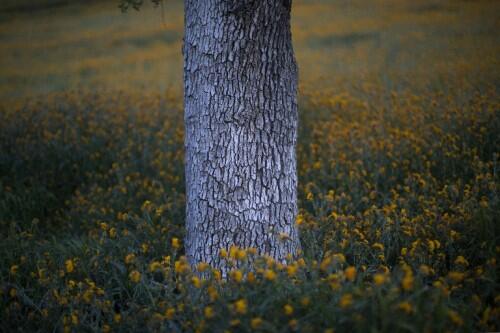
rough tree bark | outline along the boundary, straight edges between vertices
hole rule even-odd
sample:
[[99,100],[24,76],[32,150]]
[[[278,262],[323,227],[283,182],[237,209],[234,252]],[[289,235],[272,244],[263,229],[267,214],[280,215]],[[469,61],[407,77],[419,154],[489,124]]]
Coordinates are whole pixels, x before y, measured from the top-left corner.
[[185,0],[184,72],[186,175],[187,206],[185,247],[189,262],[194,265],[200,262],[206,262],[225,271],[224,263],[218,256],[219,250],[234,245],[245,248],[254,246],[260,254],[267,254],[282,262],[288,254],[296,255],[300,247],[295,221],[297,210],[296,142],[297,138],[297,68],[291,41],[290,20],[291,0]]

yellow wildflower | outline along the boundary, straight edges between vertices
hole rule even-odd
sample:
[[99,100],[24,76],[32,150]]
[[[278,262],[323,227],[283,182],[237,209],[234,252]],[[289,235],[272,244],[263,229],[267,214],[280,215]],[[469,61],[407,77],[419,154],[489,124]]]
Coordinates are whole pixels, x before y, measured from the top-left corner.
[[296,223],[297,225],[301,225],[304,223],[304,219],[305,220],[303,215],[302,214],[298,214],[296,219]]
[[92,289],[88,289],[83,293],[82,297],[85,303],[90,303],[92,300],[93,293]]
[[214,317],[215,316],[215,312],[213,308],[210,306],[206,306],[204,309],[204,314],[207,319],[210,319]]
[[249,272],[247,275],[247,280],[250,284],[251,283],[255,282],[255,274],[253,272]]
[[181,274],[187,272],[189,269],[189,267],[187,263],[182,260],[176,260],[174,264],[174,269],[176,273]]
[[194,276],[191,279],[192,283],[195,288],[200,288],[201,286],[201,281],[198,277]]
[[237,326],[242,322],[238,319],[232,319],[230,322],[230,326],[233,327]]
[[346,293],[340,298],[339,302],[339,306],[342,308],[346,308],[350,307],[353,301],[353,297],[352,296],[350,293]]
[[172,237],[171,244],[174,249],[178,249],[180,246],[180,240],[178,238],[174,237],[173,239]]
[[236,259],[240,261],[245,259],[247,255],[245,250],[243,249],[238,249],[238,250],[236,254]]
[[114,227],[109,230],[109,235],[111,238],[115,238],[117,234],[116,227],[115,229]]
[[374,283],[378,286],[379,286],[385,283],[386,279],[386,276],[384,274],[378,273],[376,274],[374,274],[373,279]]
[[171,307],[169,307],[165,312],[165,317],[170,320],[173,319],[176,312],[175,308]]
[[453,281],[451,282],[457,283],[461,282],[464,279],[465,275],[465,274],[460,272],[454,271],[450,271],[448,274],[448,278]]
[[410,303],[406,301],[404,302],[400,302],[397,307],[398,309],[403,311],[404,312],[408,314],[412,313],[413,309]]
[[356,277],[356,268],[352,266],[350,266],[346,268],[344,272],[346,279],[350,281],[354,281]]
[[147,200],[142,204],[142,205],[141,209],[144,210],[148,210],[150,209],[152,205],[151,201]]
[[238,247],[234,245],[231,245],[229,252],[229,256],[233,259],[236,259],[238,251]]
[[255,247],[251,247],[247,248],[247,250],[248,254],[252,255],[256,255],[258,251],[257,250]]
[[411,291],[409,290],[413,289],[414,280],[412,274],[406,274],[402,280],[401,283],[402,288],[406,291]]
[[458,256],[455,260],[454,263],[457,265],[461,265],[467,267],[469,264],[467,260],[462,256]]
[[10,274],[12,275],[16,275],[18,271],[19,267],[18,265],[12,265],[10,268]]
[[258,329],[261,325],[263,321],[260,317],[256,317],[251,320],[251,325],[252,329]]
[[421,266],[420,264],[419,270],[422,275],[427,276],[429,275],[431,271],[429,267],[430,266],[428,266],[424,264],[422,264]]
[[448,316],[453,323],[458,326],[462,326],[464,322],[463,320],[457,312],[452,310],[448,310]]
[[264,273],[264,278],[269,281],[274,281],[276,278],[276,273],[271,269],[266,269]]
[[288,304],[287,304],[284,306],[284,310],[285,314],[289,316],[293,314],[294,310],[292,306]]
[[298,269],[298,266],[295,264],[291,264],[293,265],[289,265],[286,267],[288,276],[291,277],[295,276],[296,273]]
[[129,273],[129,278],[132,282],[137,283],[140,281],[141,277],[141,273],[136,270],[134,270]]
[[234,304],[235,311],[240,314],[245,314],[247,311],[247,302],[245,299],[241,299],[237,301]]
[[329,264],[330,265],[332,261],[331,257],[325,257],[322,261],[320,265],[320,269],[323,271],[325,271],[329,268]]
[[161,268],[161,263],[157,261],[152,261],[154,262],[151,262],[149,266],[149,270],[150,272],[154,272]]
[[135,261],[135,254],[131,253],[129,255],[128,253],[126,257],[125,258],[125,262],[126,264],[130,264]]
[[338,263],[342,263],[341,264],[345,263],[346,259],[344,255],[345,254],[339,253],[333,255],[334,260]]
[[204,262],[200,262],[197,266],[197,270],[200,272],[204,272],[209,266],[210,265]]
[[215,287],[214,287],[210,285],[207,289],[207,291],[209,295],[210,299],[212,302],[216,300],[218,297],[218,293]]
[[242,272],[239,270],[234,270],[230,272],[230,276],[234,281],[238,283],[242,281],[243,276]]
[[69,259],[65,261],[65,267],[67,272],[70,273],[74,271],[74,262],[70,259]]

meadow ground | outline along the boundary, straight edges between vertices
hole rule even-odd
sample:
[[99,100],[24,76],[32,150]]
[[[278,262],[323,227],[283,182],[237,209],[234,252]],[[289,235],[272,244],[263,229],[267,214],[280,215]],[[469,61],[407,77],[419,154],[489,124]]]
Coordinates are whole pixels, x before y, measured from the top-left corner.
[[210,277],[201,281],[183,260],[184,210],[182,83],[182,2],[166,0],[163,10],[147,5],[139,12],[120,13],[115,2],[51,6],[29,11],[9,0],[0,6],[0,328],[4,331],[207,331],[394,332],[500,331],[500,301],[498,275],[500,196],[499,189],[500,137],[499,60],[500,48],[498,3],[494,1],[346,1],[296,0],[293,9],[293,35],[300,72],[299,197],[300,213],[298,218],[304,257],[285,266],[256,256],[253,250],[233,248],[221,253],[230,262],[241,262],[226,282],[204,265],[196,267]]

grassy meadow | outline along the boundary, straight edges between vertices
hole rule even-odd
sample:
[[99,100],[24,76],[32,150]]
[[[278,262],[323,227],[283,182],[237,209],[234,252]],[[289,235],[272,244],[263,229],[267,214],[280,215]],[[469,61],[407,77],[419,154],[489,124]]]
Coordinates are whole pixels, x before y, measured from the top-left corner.
[[324,0],[294,0],[292,24],[295,51],[300,71],[300,127],[298,147],[299,197],[300,214],[297,218],[304,257],[284,265],[256,255],[254,249],[231,248],[219,254],[235,267],[226,281],[204,264],[195,267],[209,277],[201,280],[186,263],[183,253],[185,200],[184,193],[182,85],[182,1],[169,0],[157,9],[148,3],[138,12],[120,13],[117,1],[76,2],[45,0],[30,9],[8,0],[0,8],[0,331],[95,332],[463,332],[500,330],[499,240],[500,230],[500,19],[500,5],[496,1]]

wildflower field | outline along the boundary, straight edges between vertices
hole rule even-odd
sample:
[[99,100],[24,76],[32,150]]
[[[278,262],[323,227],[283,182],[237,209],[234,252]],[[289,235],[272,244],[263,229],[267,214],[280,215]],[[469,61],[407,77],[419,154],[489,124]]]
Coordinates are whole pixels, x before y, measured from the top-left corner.
[[220,255],[235,266],[226,281],[204,263],[192,270],[183,257],[185,200],[184,191],[182,85],[182,1],[165,1],[163,10],[147,4],[138,12],[120,13],[116,1],[43,7],[28,12],[8,0],[0,9],[0,331],[85,332],[463,332],[500,330],[500,305],[498,257],[500,250],[500,72],[499,3],[494,1],[375,0],[371,1],[296,0],[293,6],[293,39],[300,72],[300,124],[298,158],[300,212],[297,218],[304,256],[285,265],[257,255],[254,249],[222,249]]

